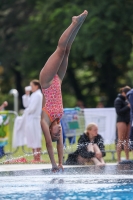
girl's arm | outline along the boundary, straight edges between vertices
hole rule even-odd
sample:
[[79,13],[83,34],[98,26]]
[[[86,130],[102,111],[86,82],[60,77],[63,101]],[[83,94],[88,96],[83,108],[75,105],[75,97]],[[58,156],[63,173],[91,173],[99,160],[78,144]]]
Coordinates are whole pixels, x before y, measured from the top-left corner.
[[62,131],[61,131],[59,139],[57,142],[57,150],[58,154],[59,166],[58,167],[62,169],[63,169],[63,165],[62,167],[63,161],[63,142]]
[[52,166],[52,170],[53,172],[58,171],[58,167],[56,163],[54,158],[54,154],[53,150],[52,141],[49,129],[49,127],[44,118],[41,120],[41,125],[45,139],[46,143],[46,147],[51,161]]

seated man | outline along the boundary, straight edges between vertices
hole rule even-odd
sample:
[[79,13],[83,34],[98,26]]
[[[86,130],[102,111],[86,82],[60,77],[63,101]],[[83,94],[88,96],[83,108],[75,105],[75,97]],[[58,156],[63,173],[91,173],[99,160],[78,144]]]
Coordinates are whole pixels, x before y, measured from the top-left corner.
[[96,124],[92,123],[90,123],[87,127],[87,128],[86,132],[81,135],[78,141],[78,144],[77,149],[74,153],[70,154],[69,155],[67,160],[66,163],[67,164],[71,165],[76,164],[83,164],[83,165],[87,162],[91,161],[96,165],[105,165],[105,163],[103,157],[105,156],[105,152],[103,139],[101,135],[98,134],[98,128]]

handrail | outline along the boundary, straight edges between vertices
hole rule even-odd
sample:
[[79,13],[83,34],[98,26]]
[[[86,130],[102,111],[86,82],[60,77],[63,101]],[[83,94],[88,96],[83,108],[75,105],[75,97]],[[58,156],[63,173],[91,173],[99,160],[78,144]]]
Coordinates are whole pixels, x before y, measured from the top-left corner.
[[0,111],[0,114],[16,114],[14,115],[18,116],[18,113],[14,111],[10,110],[2,110],[4,111]]
[[[2,110],[1,112],[0,110],[0,115],[8,115],[12,114],[16,117],[15,118],[19,115],[18,114],[16,111],[8,110]],[[11,145],[10,147],[10,151],[9,152],[5,152],[5,156],[8,156],[13,154],[17,152],[19,148],[18,146],[14,151],[11,152]],[[11,133],[10,131],[10,135],[11,137]]]

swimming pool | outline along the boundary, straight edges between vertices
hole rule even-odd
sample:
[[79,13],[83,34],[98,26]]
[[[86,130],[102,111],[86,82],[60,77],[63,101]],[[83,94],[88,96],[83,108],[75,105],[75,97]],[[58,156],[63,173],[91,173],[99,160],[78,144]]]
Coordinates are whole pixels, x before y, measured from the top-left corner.
[[66,168],[64,172],[60,172],[56,174],[52,174],[49,170],[35,170],[4,172],[0,172],[0,199],[10,199],[17,200],[15,199],[26,200],[30,199],[43,200],[71,200],[75,199],[88,200],[132,200],[133,198],[133,166],[129,165],[117,165],[113,166],[99,167],[93,166],[70,168]]

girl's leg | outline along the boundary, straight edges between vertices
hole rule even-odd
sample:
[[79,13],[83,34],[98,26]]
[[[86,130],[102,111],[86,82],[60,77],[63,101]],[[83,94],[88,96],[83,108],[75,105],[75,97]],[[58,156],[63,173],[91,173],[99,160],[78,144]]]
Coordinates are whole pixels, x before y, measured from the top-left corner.
[[126,123],[122,122],[118,122],[117,125],[118,136],[117,147],[117,159],[119,163],[121,160],[121,155],[122,145],[124,140],[125,134],[127,130]]
[[89,152],[91,152],[89,151],[94,152],[94,148],[93,144],[89,143],[89,145],[87,147],[87,151]]
[[41,148],[37,148],[37,153],[36,158],[40,163],[41,159]]
[[82,165],[86,165],[84,164],[89,160],[82,157],[79,155],[78,154],[77,160],[78,164]]
[[[102,161],[101,163],[100,160],[95,157],[94,157],[90,159],[94,162],[95,165],[103,165]],[[94,145],[90,143],[87,147],[87,150],[92,152],[96,152],[95,151]]]
[[33,153],[34,160],[32,161],[36,161],[36,149],[32,149]]
[[40,162],[41,160],[40,161],[41,148],[36,148],[38,149],[33,149],[34,162],[35,161]]
[[85,15],[84,16],[81,22],[73,32],[67,44],[66,51],[65,49],[64,57],[57,73],[61,80],[63,80],[63,79],[65,75],[68,64],[68,59],[71,47],[74,40],[77,34],[83,23],[84,22],[87,15],[87,14]]
[[102,163],[95,157],[91,158],[91,159],[94,163],[94,164],[99,166],[103,166],[104,163]]
[[126,159],[129,160],[129,134],[130,128],[130,124],[127,124],[127,129],[125,133],[124,140],[124,148]]
[[97,144],[92,145],[94,146],[94,151],[97,155],[97,159],[103,164],[105,164],[104,160],[102,156],[102,153],[99,148]]
[[102,157],[102,154],[97,144],[95,144],[93,145],[94,151],[96,154],[100,154],[98,155]]
[[49,87],[50,83],[54,77],[57,73],[63,60],[65,51],[66,49],[67,44],[73,32],[80,23],[81,23],[82,19],[86,13],[88,11],[84,11],[81,15],[72,18],[72,22],[71,24],[65,31],[60,38],[58,44],[56,51],[52,54],[41,71],[40,76],[40,81],[42,88],[46,88]]

